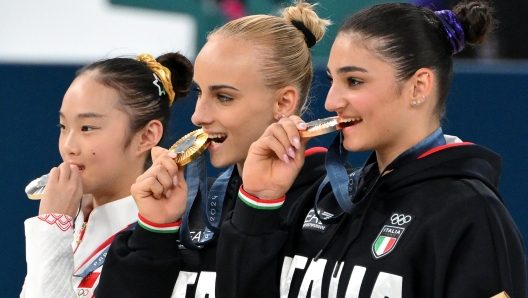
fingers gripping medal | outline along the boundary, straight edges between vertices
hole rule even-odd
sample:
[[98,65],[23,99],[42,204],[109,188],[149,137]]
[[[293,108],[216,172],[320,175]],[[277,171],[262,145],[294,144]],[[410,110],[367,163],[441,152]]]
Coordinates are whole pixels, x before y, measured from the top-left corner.
[[330,117],[316,120],[306,123],[307,127],[305,131],[299,131],[301,138],[312,137],[321,135],[340,130],[347,126],[351,125],[355,121],[349,120],[344,119],[334,116],[335,117]]
[[49,173],[44,175],[36,179],[31,182],[26,186],[25,191],[29,199],[35,200],[39,200],[43,197],[42,196],[49,177]]
[[203,129],[199,129],[186,135],[176,142],[169,150],[174,152],[178,155],[174,159],[179,166],[183,166],[189,163],[201,154],[207,149],[210,144],[210,140],[208,138],[208,134],[203,131]]

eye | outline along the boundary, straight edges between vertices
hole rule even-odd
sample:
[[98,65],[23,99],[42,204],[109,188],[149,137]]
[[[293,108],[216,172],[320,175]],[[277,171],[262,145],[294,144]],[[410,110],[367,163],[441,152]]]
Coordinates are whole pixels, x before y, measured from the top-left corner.
[[199,87],[195,87],[194,90],[197,94],[198,97],[200,97],[202,92],[200,88]]
[[81,127],[81,131],[86,132],[91,131],[95,129],[94,127],[84,125],[84,126]]
[[357,79],[351,77],[347,79],[348,83],[348,84],[350,87],[354,87],[359,85],[363,83],[363,82]]
[[223,94],[218,94],[217,96],[220,102],[227,102],[233,100],[233,98]]
[[66,129],[66,128],[63,124],[59,123],[58,125],[57,123],[57,126],[61,131]]
[[327,77],[327,80],[331,86],[333,83],[333,78],[329,75],[327,73],[326,79]]

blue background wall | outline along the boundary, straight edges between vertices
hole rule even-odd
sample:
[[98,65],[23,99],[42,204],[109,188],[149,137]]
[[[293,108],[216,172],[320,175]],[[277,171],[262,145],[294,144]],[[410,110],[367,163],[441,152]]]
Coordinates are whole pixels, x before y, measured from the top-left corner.
[[[2,203],[0,209],[0,255],[3,261],[0,267],[0,297],[18,297],[25,273],[24,219],[38,214],[38,202],[27,200],[23,189],[31,180],[45,173],[61,162],[57,147],[58,137],[58,113],[63,95],[71,82],[79,66],[41,65],[0,65],[0,185]],[[443,125],[445,133],[459,136],[464,140],[481,144],[497,152],[503,157],[504,167],[500,188],[509,209],[528,244],[528,174],[528,124],[528,62],[499,62],[491,63],[457,61],[453,85],[448,101],[447,117]],[[172,138],[164,146],[169,146],[180,137],[195,128],[190,121],[190,116],[194,110],[195,95],[191,94],[188,98],[181,100],[174,105],[170,134]],[[328,87],[324,78],[326,60],[322,59],[318,65],[313,93],[312,114],[307,116],[307,120],[331,115],[324,108],[324,101]],[[361,165],[367,155],[363,154],[353,154],[350,161],[355,165]],[[313,145],[328,144],[333,135],[312,141]],[[218,170],[209,169],[210,175],[217,174]]]

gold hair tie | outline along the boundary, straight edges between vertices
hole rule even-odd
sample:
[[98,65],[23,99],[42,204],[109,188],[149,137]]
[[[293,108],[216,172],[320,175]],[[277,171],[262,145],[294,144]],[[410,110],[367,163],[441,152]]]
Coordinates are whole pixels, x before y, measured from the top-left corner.
[[[156,61],[152,55],[146,53],[140,55],[136,57],[136,60],[140,61],[146,64],[157,76],[161,81],[165,90],[160,90],[160,96],[166,91],[169,98],[169,107],[173,102],[175,97],[175,93],[171,81],[171,74],[170,70],[162,65],[157,61]],[[154,84],[160,87],[155,80]]]

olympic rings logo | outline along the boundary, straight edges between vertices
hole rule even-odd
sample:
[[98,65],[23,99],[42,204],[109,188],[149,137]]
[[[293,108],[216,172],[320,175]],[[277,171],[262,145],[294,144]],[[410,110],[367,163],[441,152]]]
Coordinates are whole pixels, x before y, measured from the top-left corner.
[[391,223],[394,224],[403,225],[411,221],[412,217],[410,215],[398,214],[393,214],[391,217]]
[[89,289],[77,289],[77,297],[85,297],[89,295],[90,291]]

